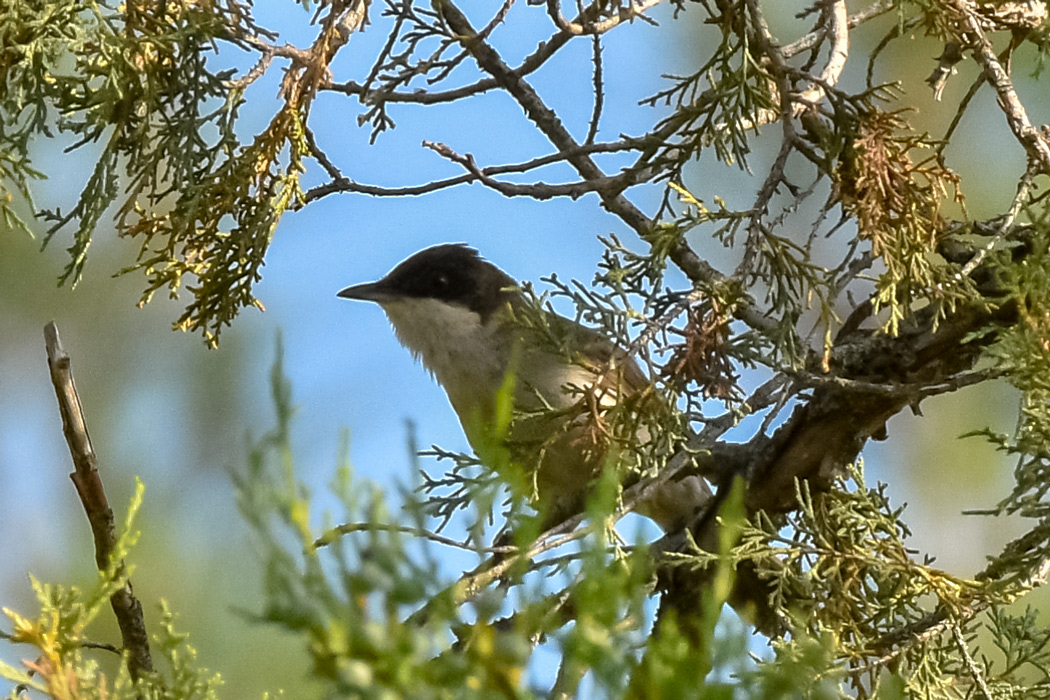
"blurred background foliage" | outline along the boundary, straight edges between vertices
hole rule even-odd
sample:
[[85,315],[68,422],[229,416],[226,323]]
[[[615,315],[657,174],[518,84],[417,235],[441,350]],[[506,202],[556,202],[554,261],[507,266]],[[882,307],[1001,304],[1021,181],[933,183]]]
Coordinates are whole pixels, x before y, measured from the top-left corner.
[[[169,330],[187,302],[158,299],[138,310],[141,278],[111,274],[134,263],[136,251],[101,227],[76,290],[55,285],[69,261],[62,233],[41,253],[44,226],[33,223],[34,238],[19,230],[0,230],[0,506],[5,534],[0,552],[0,604],[23,611],[34,607],[27,571],[44,581],[87,582],[95,577],[88,529],[67,477],[70,467],[43,353],[42,326],[55,319],[69,351],[111,502],[119,513],[131,497],[137,475],[147,484],[138,524],[144,534],[132,557],[136,591],[153,617],[160,597],[167,600],[207,666],[224,677],[228,697],[259,697],[263,691],[283,688],[296,698],[316,697],[322,690],[310,680],[308,655],[300,639],[248,619],[240,610],[256,611],[262,600],[261,556],[237,510],[229,472],[245,466],[251,440],[275,424],[268,383],[278,332],[282,330],[297,412],[293,439],[302,478],[318,495],[320,509],[336,504],[324,491],[338,458],[338,430],[349,425],[354,469],[388,487],[412,479],[407,420],[422,443],[465,449],[465,443],[441,393],[396,345],[380,314],[338,305],[333,293],[348,283],[376,278],[413,250],[441,241],[468,241],[517,279],[536,279],[548,273],[588,280],[601,247],[594,238],[616,226],[592,199],[546,202],[508,200],[475,185],[416,199],[329,198],[282,220],[255,292],[268,311],[246,310],[224,334],[221,349],[207,351],[196,336]],[[915,533],[909,544],[950,572],[968,577],[1023,528],[1010,518],[964,516],[963,510],[991,507],[1010,492],[1012,463],[980,439],[954,437],[985,426],[1012,431],[1017,393],[1002,386],[983,385],[924,402],[924,419],[900,414],[888,424],[892,440],[865,449],[869,481],[886,480],[892,500],[910,504],[905,518]],[[312,124],[343,139],[349,158],[392,183],[427,179],[443,165],[418,149],[419,139],[479,138],[477,126],[507,119],[507,105],[491,101],[397,115],[398,129],[380,137],[380,148],[368,149],[369,127],[356,128],[340,96],[328,94],[315,104]],[[952,167],[969,183],[967,210],[975,220],[999,213],[1012,197],[1023,155],[1001,127],[993,96],[983,91],[949,148]],[[630,56],[619,68],[621,97],[630,102],[648,95],[650,76],[674,66],[676,56],[701,43],[709,29],[669,20],[667,31],[642,25],[617,34],[608,57]],[[923,84],[940,44],[917,33],[895,44],[884,65],[912,97],[914,126],[936,133],[953,111],[933,98]],[[92,163],[92,152],[64,152],[68,139],[34,144],[34,159],[50,176],[33,194],[42,207],[72,207]],[[256,13],[262,26],[280,28],[282,40],[301,45],[311,38],[310,12],[294,3],[260,3]],[[748,175],[703,156],[691,176],[725,198],[754,191]],[[242,139],[257,131],[273,114],[276,78],[253,84],[242,109]],[[1018,88],[1033,111],[1050,109],[1050,94],[1029,77],[1039,63],[1034,51],[1022,49],[1013,68]],[[586,76],[539,73],[535,79],[566,106]],[[774,127],[753,142],[752,165],[759,172],[775,157]],[[374,53],[383,33],[355,34],[344,62]],[[854,54],[868,53],[892,19],[855,36]],[[694,247],[717,265],[726,253],[714,242],[697,240]],[[978,73],[968,62],[948,88],[961,92]],[[795,3],[767,9],[781,26],[791,26]],[[216,59],[246,70],[245,56],[228,47]],[[498,133],[481,135],[484,145],[514,150]],[[17,665],[11,646],[3,646],[0,659]],[[529,256],[521,255],[511,242],[529,240]],[[115,640],[115,628],[107,621],[98,634]],[[1026,601],[1043,606],[1045,591]],[[631,132],[630,116],[617,129]],[[844,79],[859,84],[856,71]]]

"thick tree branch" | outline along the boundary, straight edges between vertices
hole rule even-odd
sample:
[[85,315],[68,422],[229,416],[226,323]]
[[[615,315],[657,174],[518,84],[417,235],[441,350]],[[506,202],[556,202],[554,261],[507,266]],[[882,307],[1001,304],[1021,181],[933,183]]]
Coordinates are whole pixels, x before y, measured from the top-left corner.
[[[886,420],[905,408],[917,405],[922,396],[937,393],[926,388],[966,384],[956,376],[971,369],[985,343],[991,339],[962,343],[969,334],[990,324],[1016,321],[1016,307],[1011,303],[991,312],[979,307],[962,308],[939,322],[932,308],[916,314],[897,337],[861,332],[838,343],[831,353],[831,369],[835,378],[861,382],[830,381],[814,389],[812,394],[772,436],[765,458],[751,465],[746,503],[750,511],[779,512],[795,508],[795,479],[806,479],[818,490],[828,485],[840,469],[854,460],[869,437],[884,437]],[[895,394],[873,384],[880,385],[899,384],[902,390]]]
[[[1018,318],[1016,302],[1010,301],[997,308],[976,304],[962,306],[946,318],[938,318],[936,311],[929,308],[915,314],[896,337],[860,330],[840,334],[830,356],[830,374],[821,373],[817,357],[812,360],[813,369],[789,392],[793,394],[810,386],[812,394],[802,397],[787,421],[768,438],[763,429],[746,445],[726,445],[708,440],[692,447],[707,457],[692,463],[675,458],[660,479],[679,478],[678,472],[693,470],[721,485],[719,492],[686,533],[671,533],[653,547],[663,595],[660,612],[675,610],[683,629],[690,630],[696,622],[695,602],[709,583],[711,572],[677,568],[675,555],[688,554],[696,544],[710,550],[720,524],[710,510],[721,503],[734,476],[745,478],[744,506],[749,517],[762,510],[769,515],[797,510],[797,482],[805,482],[808,494],[825,492],[846,466],[855,461],[868,439],[884,439],[887,420],[908,407],[917,411],[922,398],[978,383],[999,375],[996,370],[971,370],[985,345],[994,339],[994,333],[963,342],[984,327],[1013,324]],[[786,623],[767,604],[768,586],[749,563],[737,568],[737,582],[730,602],[765,634],[778,633]]]

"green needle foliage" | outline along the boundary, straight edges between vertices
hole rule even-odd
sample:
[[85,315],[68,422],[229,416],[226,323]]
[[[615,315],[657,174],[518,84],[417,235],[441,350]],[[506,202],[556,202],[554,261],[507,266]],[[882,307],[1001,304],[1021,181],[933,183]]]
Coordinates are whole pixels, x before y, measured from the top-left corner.
[[[578,539],[575,550],[519,567],[503,585],[482,584],[487,570],[482,565],[457,580],[442,563],[442,549],[462,549],[479,564],[487,558],[477,545],[442,537],[426,529],[426,498],[405,489],[400,510],[392,509],[378,488],[357,476],[345,462],[337,468],[330,489],[339,504],[339,526],[314,533],[310,494],[296,478],[292,451],[290,390],[277,364],[272,375],[278,423],[251,451],[247,471],[237,477],[241,509],[256,534],[264,561],[266,602],[258,620],[301,635],[314,661],[311,673],[325,683],[331,697],[392,698],[568,697],[576,695],[586,674],[594,697],[620,697],[642,692],[645,697],[686,698],[775,697],[792,672],[815,678],[835,667],[834,647],[827,641],[784,642],[783,654],[797,655],[790,663],[752,664],[742,628],[715,631],[716,615],[709,618],[706,634],[714,641],[701,653],[669,626],[659,638],[648,641],[648,565],[646,547],[624,550],[601,527]],[[588,510],[599,521],[616,508],[615,489],[604,502],[598,493]],[[712,589],[704,604],[718,611],[729,592],[728,584]],[[728,550],[704,562],[731,575],[729,563],[736,555]],[[561,660],[553,692],[544,689],[554,672],[546,658],[553,647]],[[813,685],[830,690],[841,686],[842,672]],[[472,518],[489,518],[488,511],[473,508]],[[724,682],[701,683],[709,671]]]
[[215,700],[222,680],[196,664],[196,653],[185,634],[175,631],[175,616],[162,601],[157,608],[157,622],[152,642],[159,669],[133,683],[125,666],[100,657],[99,648],[109,648],[108,654],[119,652],[93,638],[92,633],[100,614],[106,611],[110,596],[123,588],[134,567],[121,564],[131,554],[138,537],[133,520],[143,501],[144,486],[139,482],[112,554],[110,566],[98,573],[96,581],[85,589],[42,583],[33,577],[32,584],[40,607],[35,616],[27,616],[5,607],[2,611],[12,631],[2,633],[3,639],[21,649],[26,658],[24,670],[0,662],[0,677],[12,682],[9,698],[40,697],[92,700],[142,699],[159,700]]
[[91,242],[104,217],[112,217],[118,235],[137,241],[138,262],[126,271],[143,271],[149,283],[139,303],[146,304],[157,290],[167,289],[173,297],[186,280],[195,299],[176,323],[177,328],[201,331],[210,344],[244,306],[259,304],[251,292],[280,215],[300,197],[298,182],[305,147],[303,125],[307,101],[290,97],[269,127],[249,144],[241,144],[234,130],[244,91],[228,70],[217,74],[208,62],[221,40],[244,46],[245,38],[272,36],[252,22],[249,4],[240,2],[174,3],[158,6],[74,1],[62,2],[5,2],[0,5],[0,32],[5,60],[0,61],[3,131],[0,137],[3,168],[0,173],[0,208],[6,221],[18,222],[12,191],[30,200],[30,181],[43,176],[30,163],[31,142],[56,130],[73,135],[71,150],[89,146],[98,149],[95,166],[72,209],[41,212],[50,225],[44,242],[61,232],[71,231],[70,260],[60,280],[76,284],[83,272]]

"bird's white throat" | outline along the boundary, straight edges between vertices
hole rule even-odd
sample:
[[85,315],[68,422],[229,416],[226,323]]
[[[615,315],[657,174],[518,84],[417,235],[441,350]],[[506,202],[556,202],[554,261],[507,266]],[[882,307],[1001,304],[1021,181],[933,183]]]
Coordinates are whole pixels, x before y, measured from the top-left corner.
[[454,405],[467,400],[470,394],[493,394],[503,381],[513,344],[498,332],[497,321],[491,320],[489,324],[482,324],[480,315],[462,306],[430,298],[406,298],[383,303],[383,307],[401,344],[413,354],[447,391]]
[[[520,333],[501,313],[496,313],[483,324],[480,315],[462,306],[430,298],[407,298],[382,303],[383,307],[401,344],[413,353],[442,385],[461,418],[482,405],[488,405],[503,383],[516,345],[521,342]],[[593,372],[573,363],[551,350],[532,347],[526,342],[523,347],[532,349],[519,354],[515,399],[515,407],[534,411],[546,405],[561,408],[575,402],[568,386],[584,387],[596,381]]]

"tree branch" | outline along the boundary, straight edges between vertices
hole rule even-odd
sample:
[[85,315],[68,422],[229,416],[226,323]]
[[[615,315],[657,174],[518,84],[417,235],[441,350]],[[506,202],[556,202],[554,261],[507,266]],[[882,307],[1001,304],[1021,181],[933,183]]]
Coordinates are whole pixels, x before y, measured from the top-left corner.
[[643,0],[637,3],[632,0],[628,3],[626,8],[620,8],[615,15],[604,20],[587,22],[569,21],[561,13],[560,0],[546,0],[546,5],[549,15],[556,26],[561,30],[576,36],[583,35],[599,35],[612,29],[624,22],[636,19],[647,19],[644,14],[648,10],[657,5],[664,0]]
[[[451,2],[442,2],[439,7],[442,17],[464,46],[471,54],[482,70],[489,74],[519,103],[526,115],[559,151],[573,153],[567,160],[585,180],[599,181],[608,177],[588,155],[579,153],[580,146],[566,129],[557,114],[547,106],[537,92],[520,76],[516,75],[495,50],[482,39],[459,9]],[[652,225],[652,221],[619,193],[599,192],[606,209],[617,215],[643,238],[647,237]]]
[[[328,173],[334,177],[333,181],[313,188],[305,193],[302,203],[295,208],[299,208],[312,201],[336,193],[356,193],[377,196],[414,196],[433,192],[455,186],[474,182],[484,179],[473,172],[453,177],[410,186],[389,188],[380,186],[358,183],[342,176],[337,170],[322,163]],[[626,138],[621,141],[584,145],[569,153],[555,153],[539,157],[522,163],[491,166],[479,169],[480,174],[486,178],[501,174],[526,172],[555,163],[564,162],[573,154],[610,153],[635,150],[650,142],[648,137]],[[430,142],[424,142],[423,146],[440,153]],[[640,180],[642,176],[637,173],[634,177]],[[607,178],[608,182],[617,178]],[[624,175],[616,177],[626,179]]]
[[565,195],[575,200],[587,193],[612,189],[618,191],[631,184],[632,174],[629,170],[619,176],[558,185],[553,185],[540,182],[520,184],[495,180],[478,167],[471,154],[461,155],[444,144],[424,141],[423,145],[464,168],[472,175],[473,179],[508,197],[527,196],[541,201]]
[[1044,173],[1050,173],[1050,138],[1045,130],[1033,126],[1022,103],[1014,88],[1009,75],[1000,62],[981,25],[981,19],[968,0],[950,0],[949,5],[960,15],[963,27],[963,38],[978,64],[982,66],[986,79],[997,94],[999,104],[1006,116],[1009,127],[1024,148],[1030,160],[1037,162]]
[[[75,469],[70,475],[89,521],[95,544],[95,562],[100,571],[107,570],[116,542],[116,530],[113,512],[109,505],[97,468],[97,459],[88,432],[84,415],[72,374],[70,358],[62,346],[56,324],[50,321],[44,329],[49,369],[59,406],[65,439],[69,448]],[[129,673],[135,681],[153,670],[148,638],[141,605],[133,593],[130,580],[126,580],[123,587],[111,596],[110,601],[120,629]],[[116,569],[118,577],[125,571],[122,561]]]

